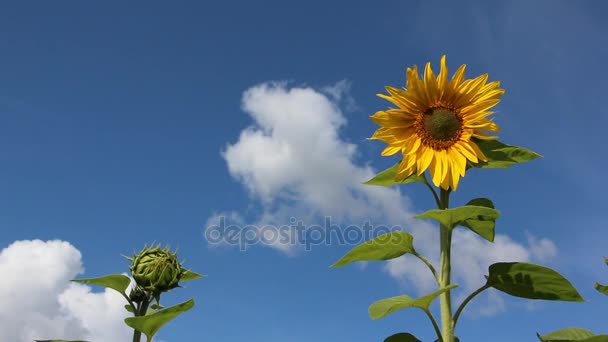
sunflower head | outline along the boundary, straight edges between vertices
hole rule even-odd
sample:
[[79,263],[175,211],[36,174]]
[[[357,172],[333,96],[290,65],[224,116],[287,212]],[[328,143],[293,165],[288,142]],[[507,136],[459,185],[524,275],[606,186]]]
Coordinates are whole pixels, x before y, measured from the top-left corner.
[[488,160],[473,139],[497,139],[488,132],[499,132],[500,128],[489,117],[493,112],[488,110],[495,106],[504,92],[498,81],[487,83],[489,75],[485,74],[473,79],[465,79],[464,74],[466,65],[461,65],[449,81],[445,54],[441,59],[440,73],[435,75],[429,62],[426,65],[423,77],[419,77],[417,66],[407,69],[406,87],[402,89],[390,87],[385,87],[389,95],[381,94],[377,95],[391,102],[398,107],[374,113],[370,118],[381,126],[370,139],[384,140],[388,145],[382,152],[383,156],[393,155],[400,152],[403,156],[395,181],[400,181],[415,173],[420,175],[428,169],[434,184],[444,189],[456,190],[460,179],[465,175],[467,160],[473,163]]

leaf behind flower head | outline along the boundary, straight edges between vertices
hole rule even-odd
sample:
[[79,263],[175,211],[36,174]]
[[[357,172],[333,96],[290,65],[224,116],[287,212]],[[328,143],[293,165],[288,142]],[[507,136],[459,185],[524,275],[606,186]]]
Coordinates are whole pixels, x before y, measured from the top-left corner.
[[477,163],[468,163],[468,166],[476,168],[507,168],[519,163],[527,162],[542,157],[542,156],[532,151],[522,147],[508,145],[498,141],[499,140],[483,140],[475,139],[474,141],[485,155],[488,159],[488,161],[480,161]]
[[384,186],[386,187],[398,184],[405,184],[418,182],[425,183],[427,182],[426,178],[424,174],[418,175],[414,173],[408,177],[401,181],[395,181],[395,177],[398,171],[400,162],[393,166],[379,173],[371,179],[363,183],[364,184],[369,185]]

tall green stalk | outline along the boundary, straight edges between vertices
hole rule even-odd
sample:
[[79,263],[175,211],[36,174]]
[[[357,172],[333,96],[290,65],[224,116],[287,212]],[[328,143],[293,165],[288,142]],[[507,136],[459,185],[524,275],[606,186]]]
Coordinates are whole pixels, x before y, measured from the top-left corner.
[[[141,303],[138,303],[138,307],[136,311],[135,310],[135,315],[136,317],[145,316],[151,301],[147,296]],[[134,329],[133,340],[131,341],[136,342],[140,342],[141,340],[141,332],[136,329]]]
[[[451,277],[451,245],[452,231],[447,227],[443,225],[440,225],[440,287],[443,288],[450,285]],[[450,291],[447,291],[440,295],[440,307],[443,342],[454,342],[454,326],[452,318],[451,299]],[[447,209],[449,206],[449,197],[450,191],[448,190],[441,189],[439,204],[439,209]]]

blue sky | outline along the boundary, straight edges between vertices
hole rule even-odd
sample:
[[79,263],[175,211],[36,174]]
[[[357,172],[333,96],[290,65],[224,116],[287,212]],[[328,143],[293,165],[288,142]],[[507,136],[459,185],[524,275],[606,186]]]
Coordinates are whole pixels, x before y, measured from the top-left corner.
[[[475,197],[490,196],[502,213],[496,232],[503,234],[501,247],[488,256],[490,248],[465,234],[455,242],[465,256],[460,265],[503,257],[522,257],[554,267],[568,277],[587,300],[585,304],[548,302],[532,304],[495,293],[479,298],[456,332],[463,340],[532,341],[535,334],[573,325],[608,334],[601,315],[608,301],[592,289],[593,281],[608,283],[608,270],[602,260],[608,235],[601,213],[605,211],[603,169],[607,167],[604,134],[608,123],[602,98],[605,91],[608,25],[603,18],[608,6],[601,1],[467,2],[416,1],[350,2],[174,2],[135,3],[22,2],[2,5],[0,12],[0,210],[0,246],[5,249],[16,240],[65,240],[73,247],[56,260],[78,261],[70,266],[53,265],[68,275],[79,271],[79,250],[85,278],[124,271],[128,263],[120,256],[154,241],[177,246],[188,267],[210,276],[168,296],[167,304],[195,296],[197,307],[164,327],[159,337],[162,341],[378,341],[398,331],[410,331],[425,341],[432,341],[432,328],[420,311],[403,311],[374,322],[367,315],[367,306],[375,300],[400,294],[420,295],[424,289],[411,281],[418,267],[414,260],[331,269],[327,268],[352,246],[315,246],[310,252],[256,245],[242,252],[237,248],[210,246],[204,238],[205,228],[222,214],[242,224],[283,224],[292,215],[315,225],[327,214],[343,225],[358,224],[367,219],[380,224],[403,224],[405,230],[421,233],[437,228],[410,221],[409,216],[432,208],[426,189],[414,185],[397,190],[367,190],[357,184],[368,175],[392,165],[397,159],[379,157],[383,144],[366,140],[377,127],[368,116],[390,105],[376,96],[387,85],[402,86],[406,67],[431,61],[435,67],[444,53],[451,71],[466,63],[468,78],[487,72],[507,90],[494,118],[502,128],[501,141],[534,149],[545,158],[507,170],[470,171],[452,200],[460,205]],[[39,278],[18,268],[19,276],[32,282]],[[320,127],[326,134],[318,139],[309,132]],[[475,280],[464,270],[461,281]],[[433,234],[420,239],[431,245]],[[51,308],[48,315],[66,315]],[[44,291],[30,283],[31,291]]]

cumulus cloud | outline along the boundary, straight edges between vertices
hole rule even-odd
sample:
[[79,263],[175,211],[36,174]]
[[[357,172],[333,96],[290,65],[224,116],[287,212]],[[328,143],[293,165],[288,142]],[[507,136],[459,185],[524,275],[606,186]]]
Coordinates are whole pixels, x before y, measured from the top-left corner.
[[[232,177],[243,184],[253,199],[260,204],[261,212],[253,221],[259,226],[266,224],[286,224],[293,216],[313,224],[325,216],[331,216],[333,221],[350,225],[371,222],[376,225],[400,225],[415,236],[415,247],[427,256],[437,255],[438,237],[437,228],[430,223],[411,219],[415,214],[410,199],[396,188],[374,187],[360,184],[377,173],[370,166],[356,164],[357,146],[340,137],[340,130],[347,123],[341,109],[343,99],[347,97],[349,83],[343,83],[317,90],[310,87],[290,87],[284,83],[264,83],[248,89],[243,96],[241,108],[253,118],[253,124],[243,130],[235,143],[228,144],[222,153]],[[520,243],[505,235],[497,234],[494,245],[467,231],[459,228],[454,235],[454,252],[459,255],[454,260],[454,281],[469,293],[483,283],[488,264],[500,261],[550,260],[557,254],[552,241],[528,235],[527,243]],[[421,294],[435,289],[436,285],[428,270],[416,259],[406,256],[387,262],[384,270],[393,277]],[[504,310],[504,304],[498,294],[490,294],[481,300],[485,304],[477,309],[479,314],[491,314]],[[289,254],[293,253],[293,246],[268,244],[272,247]],[[244,216],[230,213],[212,217],[231,216],[237,224],[244,224]],[[438,264],[438,260],[431,258],[432,263]]]
[[3,276],[3,284],[0,288],[0,302],[2,306],[0,313],[0,341],[31,342],[37,339],[84,339],[90,341],[128,341],[132,333],[122,320],[126,317],[124,298],[111,289],[94,294],[89,286],[69,282],[83,271],[80,251],[66,241],[50,241],[32,240],[14,242],[0,252],[0,272]]

